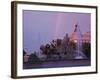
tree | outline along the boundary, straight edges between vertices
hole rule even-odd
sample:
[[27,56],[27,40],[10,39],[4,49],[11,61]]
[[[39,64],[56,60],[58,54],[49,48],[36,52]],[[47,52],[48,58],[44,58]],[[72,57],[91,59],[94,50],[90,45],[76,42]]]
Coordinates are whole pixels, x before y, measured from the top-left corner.
[[24,49],[23,51],[23,56],[25,56],[26,55],[26,51]]
[[83,53],[90,59],[91,53],[91,44],[89,43],[83,43],[82,48]]
[[40,59],[35,55],[37,54],[31,54],[29,57],[28,63],[33,64],[41,63]]

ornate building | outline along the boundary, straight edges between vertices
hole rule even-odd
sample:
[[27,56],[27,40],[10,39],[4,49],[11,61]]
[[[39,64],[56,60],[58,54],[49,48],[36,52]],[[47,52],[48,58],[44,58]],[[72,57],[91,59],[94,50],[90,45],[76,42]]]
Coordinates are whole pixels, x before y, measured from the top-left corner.
[[75,28],[73,33],[71,34],[70,39],[71,42],[77,43],[77,41],[79,41],[83,43],[90,43],[91,41],[91,33],[89,32],[85,32],[87,33],[82,34],[80,30],[77,29],[80,28],[76,25],[75,24]]
[[90,43],[91,41],[91,33],[89,32],[87,32],[83,34],[82,41],[84,43]]

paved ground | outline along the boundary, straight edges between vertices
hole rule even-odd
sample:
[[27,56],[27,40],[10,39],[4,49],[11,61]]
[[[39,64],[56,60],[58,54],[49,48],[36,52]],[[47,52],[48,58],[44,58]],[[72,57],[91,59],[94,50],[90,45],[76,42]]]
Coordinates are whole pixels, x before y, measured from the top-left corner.
[[23,68],[25,69],[29,69],[40,68],[49,68],[62,67],[70,67],[83,66],[90,66],[91,64],[90,65],[91,61],[87,59],[84,60],[69,60],[55,61],[51,61],[43,62],[39,64],[23,64]]

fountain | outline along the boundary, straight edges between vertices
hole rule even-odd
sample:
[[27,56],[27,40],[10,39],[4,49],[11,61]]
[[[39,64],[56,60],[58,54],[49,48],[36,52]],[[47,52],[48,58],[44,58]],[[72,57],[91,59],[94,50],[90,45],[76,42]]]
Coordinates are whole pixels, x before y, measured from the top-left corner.
[[77,59],[87,59],[86,55],[82,52],[82,43],[81,38],[82,40],[82,35],[78,25],[76,23],[74,32],[76,32],[77,39],[76,44],[76,50],[74,52],[74,58]]

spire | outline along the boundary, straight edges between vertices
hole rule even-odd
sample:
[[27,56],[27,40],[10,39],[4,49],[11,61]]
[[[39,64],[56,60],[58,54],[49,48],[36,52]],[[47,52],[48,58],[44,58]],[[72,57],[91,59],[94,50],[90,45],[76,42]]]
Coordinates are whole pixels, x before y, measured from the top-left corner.
[[78,25],[76,23],[74,31],[75,33],[77,31],[77,27]]

